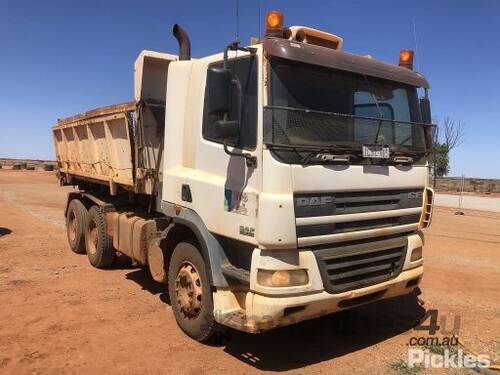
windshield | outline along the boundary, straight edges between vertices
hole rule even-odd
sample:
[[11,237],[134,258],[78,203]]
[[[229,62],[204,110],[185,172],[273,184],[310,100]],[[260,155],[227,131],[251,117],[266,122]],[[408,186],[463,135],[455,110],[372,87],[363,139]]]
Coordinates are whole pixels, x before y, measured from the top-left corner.
[[363,144],[375,144],[388,145],[390,150],[417,151],[425,152],[424,130],[420,118],[416,88],[405,84],[328,68],[275,58],[271,59],[269,104],[266,110],[266,143],[296,146],[341,147],[360,151]]

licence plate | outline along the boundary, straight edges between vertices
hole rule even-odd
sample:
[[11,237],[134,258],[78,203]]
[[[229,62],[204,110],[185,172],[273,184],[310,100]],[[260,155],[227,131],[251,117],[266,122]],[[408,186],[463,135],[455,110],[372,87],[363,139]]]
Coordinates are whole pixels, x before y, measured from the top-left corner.
[[390,156],[389,146],[379,145],[364,145],[366,144],[362,145],[362,154],[364,158],[388,159]]

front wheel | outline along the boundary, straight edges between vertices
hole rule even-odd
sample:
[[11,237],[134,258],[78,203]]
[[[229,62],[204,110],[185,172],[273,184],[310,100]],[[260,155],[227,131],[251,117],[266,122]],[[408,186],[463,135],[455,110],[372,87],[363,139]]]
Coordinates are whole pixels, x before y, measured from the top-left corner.
[[180,242],[174,249],[171,259],[168,272],[168,287],[171,304],[177,323],[184,332],[197,341],[206,341],[213,335],[216,329],[216,324],[213,312],[213,302],[210,284],[208,280],[205,262],[199,251],[198,246],[191,242]]

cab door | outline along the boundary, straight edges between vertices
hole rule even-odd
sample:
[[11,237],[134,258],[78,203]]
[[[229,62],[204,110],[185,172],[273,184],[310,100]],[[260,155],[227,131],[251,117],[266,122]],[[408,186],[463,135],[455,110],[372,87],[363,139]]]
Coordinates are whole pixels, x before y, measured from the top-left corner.
[[[216,85],[223,67],[223,60],[208,63],[206,79],[202,121],[195,157],[195,167],[188,179],[193,193],[193,207],[202,218],[209,231],[227,237],[255,244],[258,209],[258,195],[261,187],[262,147],[258,140],[261,139],[261,102],[260,93],[261,71],[259,61],[259,53],[252,54],[239,52],[240,57],[229,58],[226,69],[230,71],[231,81],[228,91],[230,104],[226,111],[214,107],[214,102],[220,99],[215,97],[217,91],[210,85]],[[232,126],[238,121],[238,131],[220,131],[221,124]],[[199,202],[194,202],[195,196],[199,197]]]

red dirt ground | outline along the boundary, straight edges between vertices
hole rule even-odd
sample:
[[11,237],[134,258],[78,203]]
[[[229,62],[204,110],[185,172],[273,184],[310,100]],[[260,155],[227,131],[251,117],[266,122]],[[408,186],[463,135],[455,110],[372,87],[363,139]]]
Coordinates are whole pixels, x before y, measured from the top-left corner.
[[[154,282],[145,270],[121,267],[103,271],[90,267],[85,255],[79,256],[69,251],[64,226],[63,209],[68,188],[59,188],[53,172],[0,170],[0,373],[126,373],[243,374],[264,371],[291,371],[298,374],[335,373],[341,374],[362,373],[373,374],[404,373],[390,366],[406,358],[408,339],[420,334],[411,328],[424,310],[410,297],[385,301],[258,335],[252,335],[230,330],[224,333],[216,344],[204,345],[191,340],[178,329],[166,297],[166,288]],[[421,296],[427,309],[438,309],[440,316],[447,315],[449,327],[454,316],[460,316],[460,337],[472,348],[500,361],[500,214],[466,211],[465,216],[455,216],[451,210],[437,208],[431,229],[426,230],[425,259],[425,273]],[[456,369],[455,373],[474,373]]]

